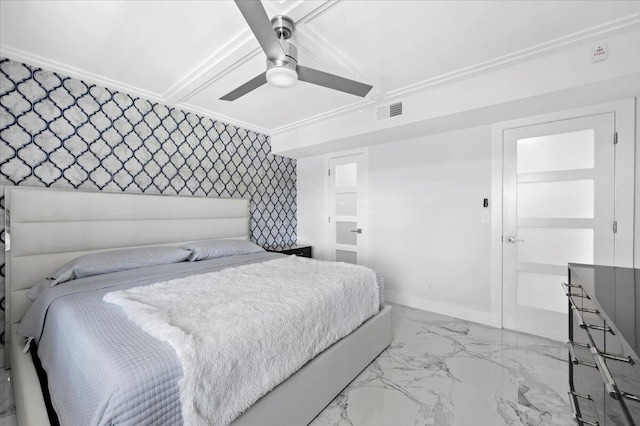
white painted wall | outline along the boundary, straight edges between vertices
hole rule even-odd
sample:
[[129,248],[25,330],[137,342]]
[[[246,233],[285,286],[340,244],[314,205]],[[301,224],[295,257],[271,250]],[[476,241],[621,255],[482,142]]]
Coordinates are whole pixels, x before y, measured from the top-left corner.
[[[370,146],[371,265],[385,276],[388,300],[479,322],[499,326],[500,299],[494,297],[496,277],[491,278],[491,223],[481,223],[482,198],[490,198],[490,208],[496,206],[491,187],[491,126],[478,127]],[[323,155],[298,159],[298,240],[314,245],[314,257],[325,258],[324,229],[326,218],[324,202],[325,169]],[[629,173],[628,179],[635,180],[635,267],[640,267],[640,144],[637,139],[640,128],[640,100],[636,100],[636,174]]]
[[440,312],[444,311],[480,321],[481,312],[490,312],[490,223],[481,222],[481,211],[490,211],[482,206],[483,198],[489,198],[491,190],[491,128],[487,126],[374,146],[370,150],[370,170],[372,226],[371,265],[384,275],[388,298],[395,301]]
[[325,184],[324,177],[326,173],[323,156],[316,156],[297,160],[296,172],[297,174],[297,238],[298,244],[308,244],[312,245],[313,258],[324,259],[328,258],[324,242],[325,222],[327,220],[325,216]]
[[[583,107],[640,95],[640,33],[637,29],[630,33],[616,34],[601,40],[608,43],[610,53],[607,61],[595,64],[590,63],[590,43],[571,46],[565,50],[476,76],[408,95],[405,107],[408,115],[382,123],[375,121],[374,105],[272,136],[274,150],[298,158],[298,234],[300,240],[313,245],[316,257],[324,258],[324,173],[322,154],[362,146],[370,146],[371,266],[381,271],[387,280],[387,299],[408,305],[500,327],[500,292],[495,285],[501,277],[491,277],[491,223],[481,223],[482,199],[489,196],[491,208],[499,205],[492,203],[491,123]],[[635,267],[640,267],[640,146],[638,135],[640,128],[640,102],[636,101],[636,157],[635,176],[629,170],[628,179],[635,182]]]
[[[481,223],[482,205],[483,198],[489,198],[491,190],[491,127],[485,126],[373,146],[370,150],[370,197],[371,225],[369,230],[371,238],[371,266],[384,275],[389,300],[437,312],[441,312],[481,322],[488,322],[491,308],[489,223]],[[325,174],[322,155],[298,160],[297,166],[298,186],[298,230],[299,240],[313,245],[314,257],[322,258],[326,256],[323,231],[325,224],[323,189]]]

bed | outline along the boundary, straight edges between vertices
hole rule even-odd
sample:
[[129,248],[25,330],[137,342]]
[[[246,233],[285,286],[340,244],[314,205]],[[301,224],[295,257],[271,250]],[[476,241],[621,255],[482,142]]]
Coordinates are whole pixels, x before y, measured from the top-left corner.
[[[25,340],[14,334],[31,304],[25,292],[61,265],[78,256],[110,250],[137,247],[176,247],[192,241],[219,239],[249,241],[249,208],[247,200],[103,193],[32,188],[8,187],[6,191],[7,230],[6,337],[5,368],[11,368],[18,420],[21,425],[49,424],[44,395],[31,354],[22,352]],[[390,307],[384,307],[356,329],[316,356],[299,370],[262,397],[234,420],[233,425],[302,425],[308,423],[391,342]],[[207,272],[239,265],[273,261],[282,255],[267,253],[253,253],[220,260],[211,260],[198,265],[186,263],[179,267]],[[90,313],[104,308],[95,299],[85,305]],[[169,278],[193,272],[172,270]],[[141,338],[141,334],[127,337],[135,341]],[[49,388],[60,389],[49,382]],[[140,393],[148,393],[148,389],[142,389]],[[54,339],[67,339],[61,335]],[[69,344],[81,346],[77,341]]]

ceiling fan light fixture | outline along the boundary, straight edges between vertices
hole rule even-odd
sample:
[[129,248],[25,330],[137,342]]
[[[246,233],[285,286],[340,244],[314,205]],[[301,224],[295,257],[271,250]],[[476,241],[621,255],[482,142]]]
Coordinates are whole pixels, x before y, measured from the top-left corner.
[[293,86],[297,84],[298,79],[298,75],[296,71],[288,66],[275,66],[268,69],[266,73],[266,78],[267,82],[273,86],[281,88],[288,88]]

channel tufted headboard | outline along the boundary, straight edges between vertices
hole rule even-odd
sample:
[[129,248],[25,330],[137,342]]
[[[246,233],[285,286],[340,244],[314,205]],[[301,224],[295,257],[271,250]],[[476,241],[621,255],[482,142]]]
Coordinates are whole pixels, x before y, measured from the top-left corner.
[[9,368],[9,351],[11,335],[11,325],[20,321],[31,303],[25,296],[26,291],[64,263],[79,256],[100,251],[154,245],[178,245],[191,241],[217,238],[249,240],[249,200],[239,199],[152,195],[61,190],[48,188],[10,187],[5,190],[6,210],[5,368]]

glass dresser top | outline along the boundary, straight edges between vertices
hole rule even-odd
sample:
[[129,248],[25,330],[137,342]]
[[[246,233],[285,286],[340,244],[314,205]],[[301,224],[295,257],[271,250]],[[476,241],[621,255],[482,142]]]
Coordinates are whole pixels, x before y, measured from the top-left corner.
[[570,268],[574,277],[578,278],[578,283],[582,285],[589,296],[595,299],[594,301],[608,318],[613,322],[612,326],[619,332],[636,354],[640,354],[640,269],[592,265],[570,264]]

